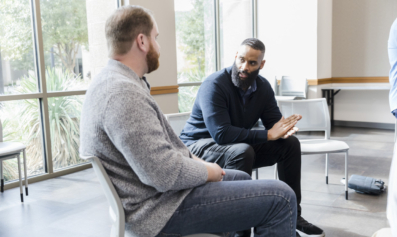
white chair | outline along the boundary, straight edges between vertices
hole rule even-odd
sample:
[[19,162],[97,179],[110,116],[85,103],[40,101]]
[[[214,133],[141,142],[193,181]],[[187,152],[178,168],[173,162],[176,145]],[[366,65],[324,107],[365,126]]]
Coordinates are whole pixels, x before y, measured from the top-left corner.
[[300,140],[301,146],[301,151],[302,155],[326,154],[326,163],[325,170],[326,182],[328,185],[328,153],[345,153],[345,198],[348,199],[348,153],[349,147],[344,141],[330,140],[330,134],[331,128],[328,107],[325,98],[320,99],[303,100],[283,101],[279,101],[279,107],[284,117],[288,117],[293,114],[298,114],[302,115],[302,119],[296,124],[300,131],[325,131],[325,139]]
[[20,193],[21,202],[24,202],[23,195],[21,171],[20,153],[22,152],[23,154],[24,171],[25,185],[25,192],[27,197],[28,195],[28,183],[27,176],[26,157],[26,153],[25,151],[26,147],[24,144],[17,142],[3,142],[2,125],[0,120],[0,170],[1,182],[0,187],[1,185],[1,192],[4,192],[4,182],[3,165],[3,161],[5,160],[17,158],[19,179]]
[[[131,236],[125,230],[125,215],[123,206],[119,197],[113,185],[102,164],[99,158],[94,156],[86,156],[80,155],[80,158],[90,161],[96,174],[103,189],[106,197],[110,206],[109,210],[111,218],[114,222],[112,226],[111,233],[111,237],[118,237]],[[193,235],[186,236],[189,237],[216,237],[219,235],[207,234],[197,234]]]
[[175,133],[179,136],[181,133],[185,125],[187,120],[189,119],[191,112],[183,112],[185,113],[180,113],[164,114],[167,120],[173,129]]
[[307,94],[308,84],[307,79],[303,78],[286,76],[282,76],[280,83],[280,95],[283,96],[296,96],[296,97],[305,99],[307,98]]

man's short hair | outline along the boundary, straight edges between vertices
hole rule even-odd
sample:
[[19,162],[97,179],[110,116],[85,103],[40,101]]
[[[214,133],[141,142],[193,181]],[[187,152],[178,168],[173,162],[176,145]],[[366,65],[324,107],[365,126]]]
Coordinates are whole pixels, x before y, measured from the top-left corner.
[[258,39],[254,38],[248,38],[244,40],[241,44],[241,45],[245,45],[249,46],[254,49],[256,50],[260,50],[264,55],[265,53],[265,44],[264,46],[263,42]]
[[108,48],[110,57],[117,55],[123,55],[129,52],[132,46],[133,42],[139,34],[143,34],[149,37],[151,32],[153,28],[153,17],[152,13],[148,10],[142,7],[138,6],[128,5],[129,6],[124,6],[118,9],[107,19],[106,24],[105,30]]

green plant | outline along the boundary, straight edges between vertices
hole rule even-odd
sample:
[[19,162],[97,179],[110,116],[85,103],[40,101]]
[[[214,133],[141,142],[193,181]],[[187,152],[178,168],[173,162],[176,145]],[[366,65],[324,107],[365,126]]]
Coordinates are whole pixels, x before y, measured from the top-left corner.
[[[178,95],[178,102],[179,112],[189,112],[192,110],[193,106],[199,87],[200,86],[191,86],[187,87],[180,87]],[[199,70],[188,70],[185,72],[183,72],[178,75],[178,78],[183,79],[182,82],[200,82],[204,80],[205,76],[204,72],[203,72]]]
[[[48,98],[49,117],[53,163],[54,170],[55,169],[84,162],[78,158],[79,140],[79,116],[82,104],[82,98],[78,96],[67,96],[63,97],[54,97]],[[21,100],[3,103],[2,109],[2,116],[4,132],[7,135],[5,140],[22,142],[27,145],[27,158],[28,171],[30,175],[38,173],[44,169],[44,165],[42,153],[41,124],[39,113],[39,104],[37,100]],[[47,68],[46,73],[47,91],[65,91],[73,89],[83,83],[80,77],[66,71],[58,70]],[[19,86],[15,87],[16,92],[24,94],[37,91],[37,79],[33,72],[22,78]],[[14,167],[10,163],[9,171]]]
[[[79,47],[84,45],[87,50],[88,40],[86,5],[85,1],[77,0],[40,0],[42,30],[44,42],[43,46],[46,54],[50,54],[51,48],[66,71],[73,72]],[[34,68],[32,48],[33,43],[32,38],[32,30],[30,0],[0,0],[0,20],[2,27],[0,27],[0,46],[5,60],[13,62],[15,67],[25,70]]]

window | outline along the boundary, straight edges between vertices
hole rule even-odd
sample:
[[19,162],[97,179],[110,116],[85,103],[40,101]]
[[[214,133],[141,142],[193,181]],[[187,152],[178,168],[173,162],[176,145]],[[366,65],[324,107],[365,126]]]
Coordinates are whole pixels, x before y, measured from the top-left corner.
[[178,99],[180,112],[186,112],[191,111],[201,82],[208,76],[218,70],[232,65],[238,47],[244,39],[248,38],[253,36],[253,20],[252,5],[255,0],[175,0],[176,37],[177,41],[177,61],[179,92]]
[[252,17],[251,0],[220,0],[220,47],[221,53],[220,57],[221,61],[221,68],[232,66],[234,61],[237,50],[240,45],[244,39],[249,38],[253,36],[252,29]]
[[[85,165],[78,155],[80,114],[85,92],[91,80],[92,69],[90,65],[94,57],[90,57],[88,29],[91,25],[91,38],[98,39],[94,35],[101,31],[107,16],[106,12],[111,12],[120,4],[120,0],[97,2],[77,0],[0,0],[0,72],[0,119],[2,123],[4,141],[15,141],[24,143],[27,147],[26,151],[27,159],[27,172],[29,177],[38,176],[38,180],[53,177],[52,173],[59,172],[64,174],[78,169],[72,167],[79,165]],[[17,159],[4,162],[5,180],[9,183],[18,178]],[[95,47],[104,47],[96,41]],[[89,7],[91,16],[86,14]],[[69,171],[62,171],[67,167]]]
[[[27,172],[28,176],[37,175],[44,173],[45,167],[45,162],[43,156],[42,133],[40,117],[39,102],[37,99],[27,99],[25,100],[17,100],[1,102],[0,105],[0,117],[3,128],[3,141],[8,141],[21,142],[26,145]],[[11,159],[3,162],[4,177],[6,182],[9,181],[18,179],[18,168],[16,159]],[[22,82],[15,90],[18,90],[24,87],[26,82]],[[32,80],[33,85],[36,80]],[[21,163],[23,160],[21,154]],[[24,169],[23,165],[20,169]]]
[[[215,52],[215,31],[214,4],[213,0],[194,0],[190,1],[182,0],[175,0],[175,10],[177,45],[177,61],[178,83],[193,83],[202,82],[207,76],[216,71]],[[180,87],[179,100],[179,107],[181,112],[191,111],[195,96],[198,90],[198,86]]]
[[70,76],[75,77],[70,81],[74,82],[63,85],[56,83],[63,83],[64,78],[57,78],[63,81],[54,81],[53,77],[47,78],[48,87],[47,91],[63,91],[87,89],[89,83],[91,78],[89,64],[88,32],[86,6],[85,1],[77,0],[41,0],[40,5],[42,26],[45,63],[46,71],[63,71],[62,76]]
[[34,62],[34,57],[32,33],[32,22],[30,5],[29,0],[2,0],[0,3],[0,83],[0,94],[18,94],[38,92],[37,81],[34,81],[31,90],[21,90],[20,82],[25,78],[35,74],[36,70]]

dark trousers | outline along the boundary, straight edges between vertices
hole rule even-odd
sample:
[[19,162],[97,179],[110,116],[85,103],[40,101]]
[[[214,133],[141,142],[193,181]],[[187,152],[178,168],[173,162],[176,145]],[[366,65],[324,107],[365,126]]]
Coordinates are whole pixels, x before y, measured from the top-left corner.
[[287,139],[281,139],[264,143],[253,145],[242,143],[219,145],[211,138],[198,140],[197,142],[188,147],[193,154],[208,162],[218,163],[223,169],[234,169],[243,171],[251,175],[253,168],[258,168],[267,166],[271,166],[277,163],[279,179],[283,181],[291,187],[296,194],[298,209],[298,216],[301,215],[301,153],[299,140],[296,137],[292,136]]

